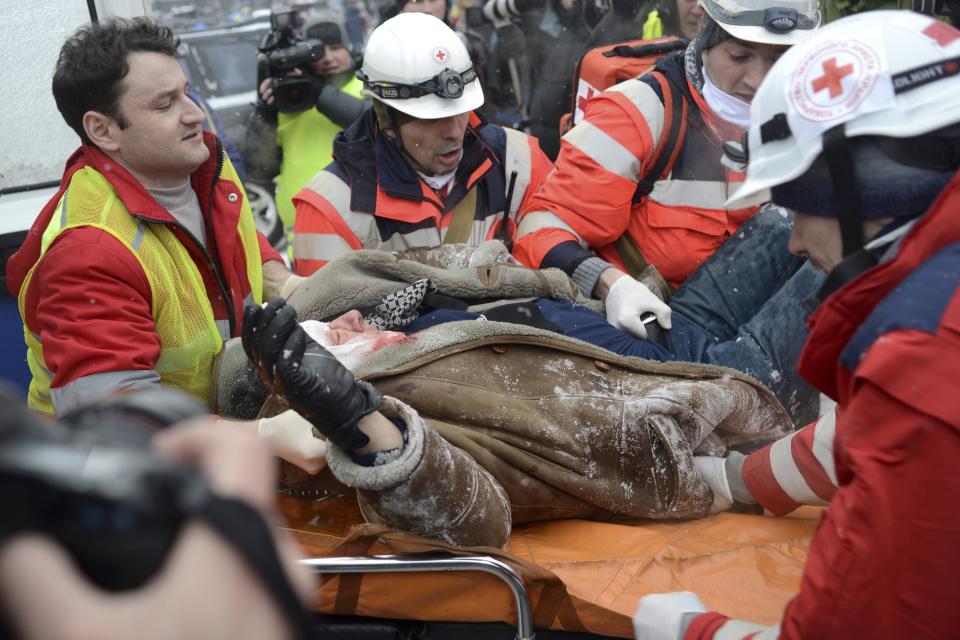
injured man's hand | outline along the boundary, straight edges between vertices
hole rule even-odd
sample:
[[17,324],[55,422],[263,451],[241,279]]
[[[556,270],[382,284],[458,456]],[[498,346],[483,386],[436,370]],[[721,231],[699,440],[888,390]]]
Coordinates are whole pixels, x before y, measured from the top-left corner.
[[[364,450],[370,442],[370,437],[357,425],[362,419],[376,413],[367,423],[389,422],[377,412],[381,402],[380,394],[368,383],[358,380],[326,349],[310,337],[298,323],[296,311],[280,298],[262,307],[250,305],[246,308],[242,340],[245,352],[258,369],[264,381],[273,392],[283,396],[294,409],[316,427],[334,445],[348,452]],[[397,431],[401,444],[403,436]]]

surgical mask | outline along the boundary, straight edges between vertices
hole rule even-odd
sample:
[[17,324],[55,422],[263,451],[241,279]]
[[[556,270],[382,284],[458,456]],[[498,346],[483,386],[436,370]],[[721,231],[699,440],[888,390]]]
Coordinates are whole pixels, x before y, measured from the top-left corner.
[[750,127],[750,104],[740,99],[725,93],[714,85],[707,74],[705,65],[702,69],[704,82],[702,94],[706,102],[713,112],[723,120],[745,130]]

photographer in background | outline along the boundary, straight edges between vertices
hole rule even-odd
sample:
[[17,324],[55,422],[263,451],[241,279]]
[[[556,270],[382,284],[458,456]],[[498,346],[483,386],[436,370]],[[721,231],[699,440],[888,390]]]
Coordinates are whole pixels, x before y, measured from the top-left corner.
[[381,24],[401,13],[426,13],[444,21],[447,25],[452,27],[450,11],[450,6],[446,0],[395,0],[386,3],[381,7],[378,24]]
[[537,79],[532,89],[529,113],[530,117],[529,132],[539,139],[541,148],[552,160],[558,156],[560,145],[559,121],[569,107],[573,73],[590,33],[582,11],[582,0],[548,0],[537,28],[528,34],[530,61],[533,77]]
[[[207,639],[276,638],[303,636],[310,623],[301,607],[314,584],[309,573],[295,565],[298,552],[291,538],[263,524],[273,524],[276,464],[265,442],[251,435],[213,423],[203,416],[189,419],[156,434],[147,446],[152,420],[160,413],[177,411],[186,397],[140,392],[97,406],[96,417],[118,422],[113,431],[102,432],[103,422],[89,429],[80,425],[49,422],[29,413],[8,396],[2,398],[7,409],[0,420],[0,438],[7,453],[0,461],[3,484],[4,523],[0,530],[0,607],[8,636],[20,638],[203,638]],[[187,500],[241,511],[249,518],[244,529],[260,529],[257,549],[266,549],[288,601],[267,583],[223,533],[191,512],[183,514],[167,548],[154,546],[158,525],[169,526],[174,517],[151,521],[148,509],[130,511],[130,504],[153,508],[170,502],[171,487],[182,487],[181,497],[207,494],[207,498]],[[93,574],[77,559],[96,546],[109,549],[111,568]],[[133,588],[127,567],[142,566],[149,557],[158,557],[158,566]],[[116,517],[103,518],[98,527],[89,516],[96,513],[128,514],[125,532]],[[131,446],[131,433],[142,427],[143,440]]]
[[595,47],[638,39],[648,40],[668,36],[674,36],[693,41],[699,31],[703,10],[696,0],[613,0],[611,10],[594,28],[584,48],[585,52]]
[[525,129],[529,119],[529,103],[531,87],[531,72],[529,46],[526,33],[534,32],[543,12],[544,0],[475,0],[473,5],[465,9],[464,32],[468,39],[468,46],[484,52],[481,78],[484,82],[485,98],[484,115],[491,122],[516,129]]
[[[260,99],[247,127],[244,151],[249,180],[275,193],[277,209],[284,226],[288,243],[292,243],[292,234],[295,218],[292,197],[332,160],[333,139],[338,132],[347,127],[369,106],[360,95],[362,84],[353,74],[355,63],[347,44],[348,39],[340,17],[333,12],[325,12],[308,20],[300,36],[294,28],[290,14],[273,15],[274,30],[261,48],[267,67],[259,84]],[[297,55],[287,53],[297,46]]]

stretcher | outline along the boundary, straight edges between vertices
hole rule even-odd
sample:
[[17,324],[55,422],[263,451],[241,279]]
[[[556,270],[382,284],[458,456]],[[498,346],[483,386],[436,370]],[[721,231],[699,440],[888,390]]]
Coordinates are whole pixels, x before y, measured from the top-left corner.
[[303,562],[322,577],[311,604],[328,638],[419,638],[560,638],[567,640],[607,637],[632,637],[631,619],[640,597],[648,593],[683,590],[695,591],[710,609],[766,625],[780,620],[785,604],[796,593],[820,510],[806,507],[785,518],[726,513],[688,522],[636,521],[616,523],[575,520],[550,521],[515,527],[507,548],[459,548],[378,525],[364,523],[353,496],[338,496],[309,501],[284,495],[279,504],[289,528],[310,557]]

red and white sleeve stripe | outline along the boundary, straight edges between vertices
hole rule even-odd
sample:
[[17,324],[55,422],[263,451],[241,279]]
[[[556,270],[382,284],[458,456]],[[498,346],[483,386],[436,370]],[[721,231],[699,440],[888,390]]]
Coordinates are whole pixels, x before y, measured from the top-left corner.
[[721,614],[713,612],[708,612],[695,617],[684,634],[683,640],[776,640],[779,636],[779,626],[768,627],[744,621],[731,619]]
[[742,474],[747,488],[755,500],[769,511],[777,515],[784,515],[803,505],[826,505],[835,493],[837,486],[834,458],[834,442],[836,419],[836,408],[809,425],[749,455],[744,462]]

